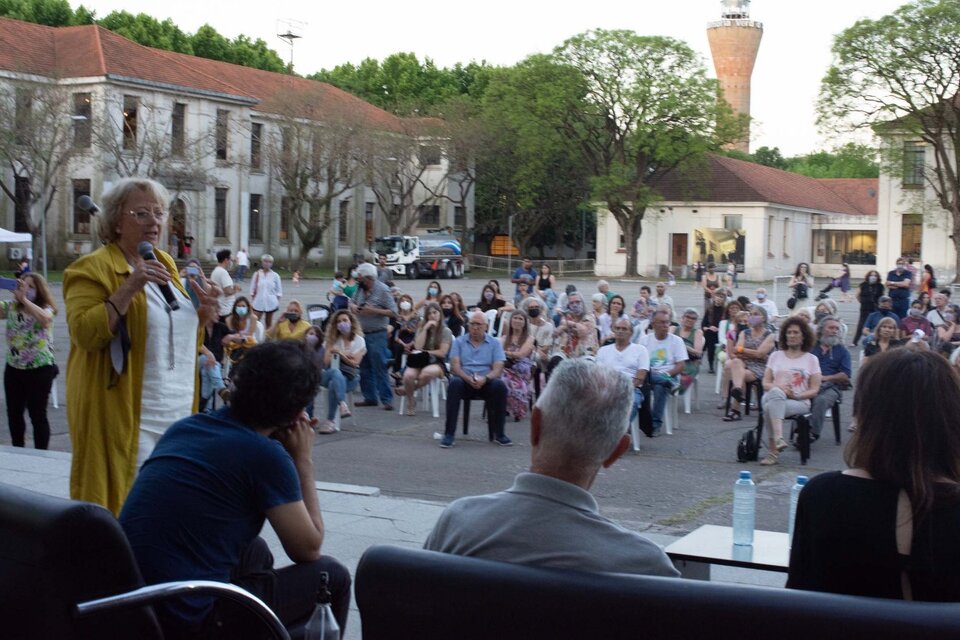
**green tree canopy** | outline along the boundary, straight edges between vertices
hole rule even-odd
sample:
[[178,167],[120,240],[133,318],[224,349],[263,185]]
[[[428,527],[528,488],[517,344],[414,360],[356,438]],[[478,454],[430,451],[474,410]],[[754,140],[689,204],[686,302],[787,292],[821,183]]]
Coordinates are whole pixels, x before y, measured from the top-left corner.
[[642,232],[642,223],[647,207],[658,200],[657,186],[670,171],[699,161],[705,152],[716,150],[745,135],[745,117],[735,116],[725,101],[718,99],[718,82],[708,78],[702,60],[684,43],[668,37],[641,36],[626,30],[595,30],[573,37],[555,50],[553,60],[581,73],[583,94],[572,91],[563,96],[553,113],[545,114],[561,133],[576,141],[581,155],[590,170],[593,198],[604,203],[623,231],[627,247],[627,275],[637,275],[637,242]]
[[[957,60],[960,55],[960,3],[955,0],[916,0],[881,18],[860,20],[837,36],[833,46],[833,62],[822,82],[818,106],[820,126],[828,130],[873,129],[886,139],[887,146],[892,152],[889,166],[892,173],[899,176],[903,167],[902,145],[907,142],[923,142],[926,150],[923,180],[943,214],[927,223],[942,223],[954,244],[956,273],[960,273],[960,88]],[[914,190],[919,200],[924,200],[926,189]],[[919,212],[929,208],[917,202]]]

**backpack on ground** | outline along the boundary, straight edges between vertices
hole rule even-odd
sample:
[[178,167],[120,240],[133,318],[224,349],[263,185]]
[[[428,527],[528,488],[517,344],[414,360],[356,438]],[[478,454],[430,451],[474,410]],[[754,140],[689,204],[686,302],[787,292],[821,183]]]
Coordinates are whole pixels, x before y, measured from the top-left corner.
[[758,454],[759,450],[756,429],[749,429],[742,434],[737,445],[737,458],[739,462],[750,462],[758,460]]

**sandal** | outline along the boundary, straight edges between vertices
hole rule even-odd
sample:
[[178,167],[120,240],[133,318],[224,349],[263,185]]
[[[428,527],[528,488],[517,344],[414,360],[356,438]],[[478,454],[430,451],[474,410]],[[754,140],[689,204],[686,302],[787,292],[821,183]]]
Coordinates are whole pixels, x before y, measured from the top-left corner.
[[332,434],[337,433],[338,430],[334,422],[330,420],[324,420],[321,424],[317,430],[317,434]]
[[411,401],[405,409],[404,415],[412,417],[416,415],[416,411],[415,406],[411,398]]
[[760,461],[760,465],[768,466],[778,464],[779,453],[771,451]]
[[730,397],[739,403],[743,402],[744,398],[743,390],[738,387],[734,387],[730,392]]
[[739,410],[731,409],[727,415],[722,418],[724,422],[729,422],[740,421],[742,418],[741,413]]
[[784,438],[781,437],[776,440],[775,446],[778,453],[783,451],[787,449],[789,445]]

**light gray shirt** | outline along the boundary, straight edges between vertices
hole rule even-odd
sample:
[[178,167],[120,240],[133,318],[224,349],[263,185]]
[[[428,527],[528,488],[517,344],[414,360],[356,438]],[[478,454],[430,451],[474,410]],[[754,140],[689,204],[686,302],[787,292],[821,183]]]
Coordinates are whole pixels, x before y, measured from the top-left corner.
[[655,543],[599,514],[597,502],[590,493],[575,485],[549,476],[526,472],[518,475],[511,489],[498,493],[457,499],[444,510],[424,545],[425,549],[454,554],[536,566],[597,572],[675,576],[679,574],[663,550]]
[[[359,285],[352,299],[358,305],[365,304],[373,308],[390,310],[395,316],[397,312],[397,305],[387,286],[378,280],[374,280],[369,292]],[[385,330],[389,324],[390,318],[384,315],[367,315],[359,314],[358,319],[365,334],[372,333]]]

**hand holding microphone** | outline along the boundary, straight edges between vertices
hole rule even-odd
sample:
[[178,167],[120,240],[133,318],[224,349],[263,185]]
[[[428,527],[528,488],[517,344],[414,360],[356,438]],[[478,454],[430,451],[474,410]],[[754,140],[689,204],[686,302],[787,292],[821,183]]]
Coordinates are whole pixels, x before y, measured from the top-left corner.
[[170,275],[166,268],[163,264],[158,261],[155,254],[153,245],[150,242],[144,241],[139,243],[137,249],[140,256],[144,261],[136,270],[143,269],[146,280],[157,284],[159,289],[165,300],[172,310],[177,310],[180,306],[173,288],[170,284]]

